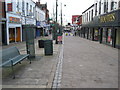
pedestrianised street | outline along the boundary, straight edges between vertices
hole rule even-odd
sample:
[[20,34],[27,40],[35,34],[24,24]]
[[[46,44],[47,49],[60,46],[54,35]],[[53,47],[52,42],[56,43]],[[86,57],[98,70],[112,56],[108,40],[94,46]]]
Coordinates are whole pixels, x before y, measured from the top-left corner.
[[[35,43],[36,57],[37,58],[33,59],[31,64],[28,63],[28,61],[24,61],[20,64],[16,66],[15,67],[16,78],[12,80],[11,76],[7,75],[8,76],[3,76],[3,87],[6,88],[55,88],[117,88],[118,86],[118,49],[110,47],[106,45],[95,42],[82,38],[78,36],[67,36],[63,35],[63,44],[55,44],[55,42],[53,42],[54,50],[53,56],[44,56],[44,50],[39,48],[38,47],[38,42],[36,42],[40,39],[35,39]],[[21,53],[25,53],[24,48],[25,44],[21,42],[20,46],[19,44],[15,44],[20,50]],[[8,47],[3,47],[6,48]]]
[[33,89],[52,89],[58,90],[59,89],[75,88],[96,90],[118,90],[120,82],[119,66],[120,62],[120,27],[120,0],[0,0],[0,53],[0,62],[1,80],[0,85],[3,90],[9,90],[10,88],[14,89],[18,88]]
[[118,50],[99,43],[88,40],[78,37],[65,36],[64,47],[64,52],[63,65],[62,82],[61,86],[64,88],[64,87],[73,88],[117,88],[118,86]]

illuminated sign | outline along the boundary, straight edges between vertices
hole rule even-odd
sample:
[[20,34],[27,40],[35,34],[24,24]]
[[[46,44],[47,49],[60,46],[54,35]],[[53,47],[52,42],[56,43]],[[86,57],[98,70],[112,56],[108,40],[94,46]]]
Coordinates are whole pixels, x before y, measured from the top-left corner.
[[9,23],[15,23],[20,24],[21,23],[20,18],[13,17],[9,17]]
[[111,13],[113,14],[110,14],[103,16],[100,17],[100,22],[102,23],[111,22],[115,21],[116,17],[115,18],[115,13]]

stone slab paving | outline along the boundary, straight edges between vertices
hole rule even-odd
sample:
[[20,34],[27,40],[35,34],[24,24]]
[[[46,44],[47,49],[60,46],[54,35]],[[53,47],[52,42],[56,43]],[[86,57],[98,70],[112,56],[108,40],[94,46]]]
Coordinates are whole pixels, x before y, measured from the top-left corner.
[[64,48],[63,67],[62,72],[61,88],[117,88],[118,86],[118,49],[116,49],[106,45],[100,44],[97,42],[92,41],[78,37],[72,36],[65,36],[64,47]]
[[[53,81],[54,75],[56,68],[57,61],[60,47],[62,45],[56,45],[54,41],[53,44],[53,52],[54,52],[52,56],[45,56],[44,53],[44,49],[42,48],[38,48],[38,43],[39,42],[35,41],[35,46],[36,58],[34,59],[32,59],[32,63],[30,65],[28,60],[25,60],[21,63],[23,64],[19,64],[15,66],[15,70],[16,78],[14,79],[11,78],[11,73],[10,68],[4,69],[3,68],[3,73],[2,84],[3,88],[50,88],[52,87],[52,83]],[[25,48],[25,47],[22,48],[21,46],[17,45],[17,46],[19,49],[21,53],[21,54],[26,53]],[[19,44],[23,46],[26,44],[22,43],[24,44]]]

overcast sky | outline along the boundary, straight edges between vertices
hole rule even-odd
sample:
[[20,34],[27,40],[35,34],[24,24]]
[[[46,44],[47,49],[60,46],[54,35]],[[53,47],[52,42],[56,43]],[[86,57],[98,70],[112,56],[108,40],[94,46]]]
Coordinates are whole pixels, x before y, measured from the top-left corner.
[[[94,5],[94,0],[58,0],[58,21],[60,21],[60,17],[59,14],[60,16],[61,2],[62,4],[63,14],[63,18],[64,22],[67,22],[65,23],[70,22],[71,24],[72,15],[81,15],[83,11],[90,7],[93,3]],[[40,0],[42,4],[46,3],[47,2],[49,13],[51,18],[53,14],[53,7],[54,9],[54,13],[56,9],[55,8],[56,4],[56,0]],[[36,2],[37,1],[39,0],[32,0]],[[66,7],[64,5],[65,3]]]

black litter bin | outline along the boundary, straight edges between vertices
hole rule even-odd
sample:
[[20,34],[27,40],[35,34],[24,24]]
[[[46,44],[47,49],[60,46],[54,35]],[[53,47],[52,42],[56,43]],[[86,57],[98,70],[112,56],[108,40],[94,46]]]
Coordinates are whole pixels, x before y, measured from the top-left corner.
[[53,41],[51,40],[45,40],[44,43],[44,49],[45,55],[53,55]]
[[44,41],[46,40],[38,40],[38,44],[39,48],[44,48]]

